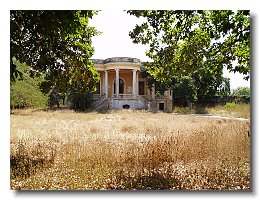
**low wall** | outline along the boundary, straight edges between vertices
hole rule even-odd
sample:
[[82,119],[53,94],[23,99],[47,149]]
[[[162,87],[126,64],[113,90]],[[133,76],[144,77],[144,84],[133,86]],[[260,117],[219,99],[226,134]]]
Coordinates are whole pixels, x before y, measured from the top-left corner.
[[[141,101],[137,99],[126,99],[128,100],[120,99],[112,99],[111,102],[111,107],[114,109],[123,109],[123,105],[124,106],[128,107],[129,106],[129,109],[141,109],[145,107],[144,103]],[[126,106],[127,104],[128,106]]]

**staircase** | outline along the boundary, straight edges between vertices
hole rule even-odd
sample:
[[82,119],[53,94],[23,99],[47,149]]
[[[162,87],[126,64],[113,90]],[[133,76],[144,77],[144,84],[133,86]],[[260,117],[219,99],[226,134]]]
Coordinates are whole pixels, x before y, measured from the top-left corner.
[[104,100],[105,102],[106,98],[106,97],[107,96],[103,95],[99,98],[94,99],[94,100],[93,104],[94,108],[102,104]]
[[139,95],[135,96],[137,97],[137,99],[143,103],[143,105],[141,109],[146,110],[148,109],[148,103],[146,99]]
[[103,95],[99,98],[96,98],[94,101],[93,105],[93,109],[98,112],[107,112],[107,111],[109,108],[109,103],[110,103],[109,99],[107,99],[105,95]]

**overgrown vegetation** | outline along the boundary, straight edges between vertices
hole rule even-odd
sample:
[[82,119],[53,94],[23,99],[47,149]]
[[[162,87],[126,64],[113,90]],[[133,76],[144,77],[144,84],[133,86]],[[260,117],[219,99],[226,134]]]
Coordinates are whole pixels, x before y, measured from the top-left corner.
[[99,73],[94,69],[92,61],[90,59],[95,51],[92,45],[92,37],[100,33],[93,27],[89,26],[89,19],[95,15],[98,11],[88,10],[81,11],[71,10],[10,10],[10,27],[11,31],[10,44],[10,78],[11,82],[15,82],[18,77],[23,78],[23,73],[13,61],[15,59],[22,63],[26,63],[30,68],[29,72],[32,77],[36,77],[44,75],[44,80],[41,84],[41,90],[44,94],[48,94],[53,87],[58,88],[62,96],[66,95],[69,88],[72,87],[76,89],[78,93],[83,94],[95,91],[95,86],[99,79]]
[[248,80],[250,73],[250,11],[246,10],[154,10],[130,10],[126,13],[143,19],[141,24],[136,24],[132,31],[128,33],[133,42],[137,44],[144,44],[148,46],[146,54],[153,62],[144,62],[146,74],[153,81],[158,83],[158,85],[164,85],[164,89],[172,88],[176,95],[174,100],[179,103],[179,106],[186,106],[190,103],[196,101],[200,103],[207,103],[207,99],[216,95],[221,96],[228,96],[230,93],[230,86],[229,79],[223,76],[223,69],[227,69],[230,72],[237,72],[244,75],[244,78]]
[[[239,72],[247,79],[249,78],[250,66],[250,11],[248,10],[166,10],[131,10],[126,13],[143,19],[142,24],[137,24],[129,34],[133,42],[137,44],[145,44],[149,46],[146,55],[153,60],[153,63],[147,63],[147,72],[159,82],[167,82],[172,76],[181,75],[189,75],[194,73],[203,76],[209,74],[216,77],[220,77],[225,66],[229,72]],[[231,63],[236,60],[236,63]]]
[[235,89],[233,93],[234,96],[246,96],[250,97],[250,88],[248,87],[239,87]]
[[11,116],[11,189],[22,190],[80,190],[104,189],[133,190],[167,189],[218,190],[250,190],[250,152],[249,121],[242,121],[222,119],[208,119],[191,116],[180,116],[163,113],[152,114],[154,113],[128,111],[112,112],[107,114],[87,113],[76,113],[72,111],[60,111],[50,112],[23,110],[17,110]]
[[23,76],[23,80],[19,79],[15,80],[17,81],[13,83],[11,83],[10,90],[10,103],[11,109],[18,108],[43,108],[47,107],[47,96],[43,94],[40,90],[39,85],[43,79],[42,77],[35,78],[31,78],[29,75],[29,68],[26,64],[22,64],[17,61],[14,61],[19,68],[20,71],[24,74]]
[[214,106],[216,107],[207,108],[207,109],[210,114],[214,114],[231,117],[236,117],[245,118],[249,119],[250,117],[250,104],[243,104],[227,103],[226,105],[222,106]]
[[183,114],[210,114],[223,116],[230,117],[244,118],[249,119],[250,117],[250,104],[241,104],[231,103],[227,103],[224,105],[220,105],[212,107],[203,107],[199,106],[187,107],[174,107],[173,112]]

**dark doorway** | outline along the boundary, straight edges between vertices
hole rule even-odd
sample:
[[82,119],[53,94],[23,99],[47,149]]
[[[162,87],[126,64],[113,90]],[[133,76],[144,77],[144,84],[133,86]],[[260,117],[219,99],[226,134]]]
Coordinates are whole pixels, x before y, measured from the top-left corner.
[[159,103],[159,110],[164,111],[164,103]]
[[144,81],[139,81],[139,95],[144,95],[144,87],[145,89]]
[[[121,79],[119,79],[119,94],[124,94],[124,81]],[[116,94],[116,79],[114,82],[114,94]]]

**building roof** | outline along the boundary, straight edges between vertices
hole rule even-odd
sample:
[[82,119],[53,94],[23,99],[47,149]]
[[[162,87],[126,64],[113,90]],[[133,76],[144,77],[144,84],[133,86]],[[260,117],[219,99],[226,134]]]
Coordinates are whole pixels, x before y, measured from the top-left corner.
[[120,63],[124,62],[131,63],[141,63],[140,59],[128,57],[111,57],[113,58],[101,59],[91,59],[94,64],[100,64],[115,63],[120,62]]

